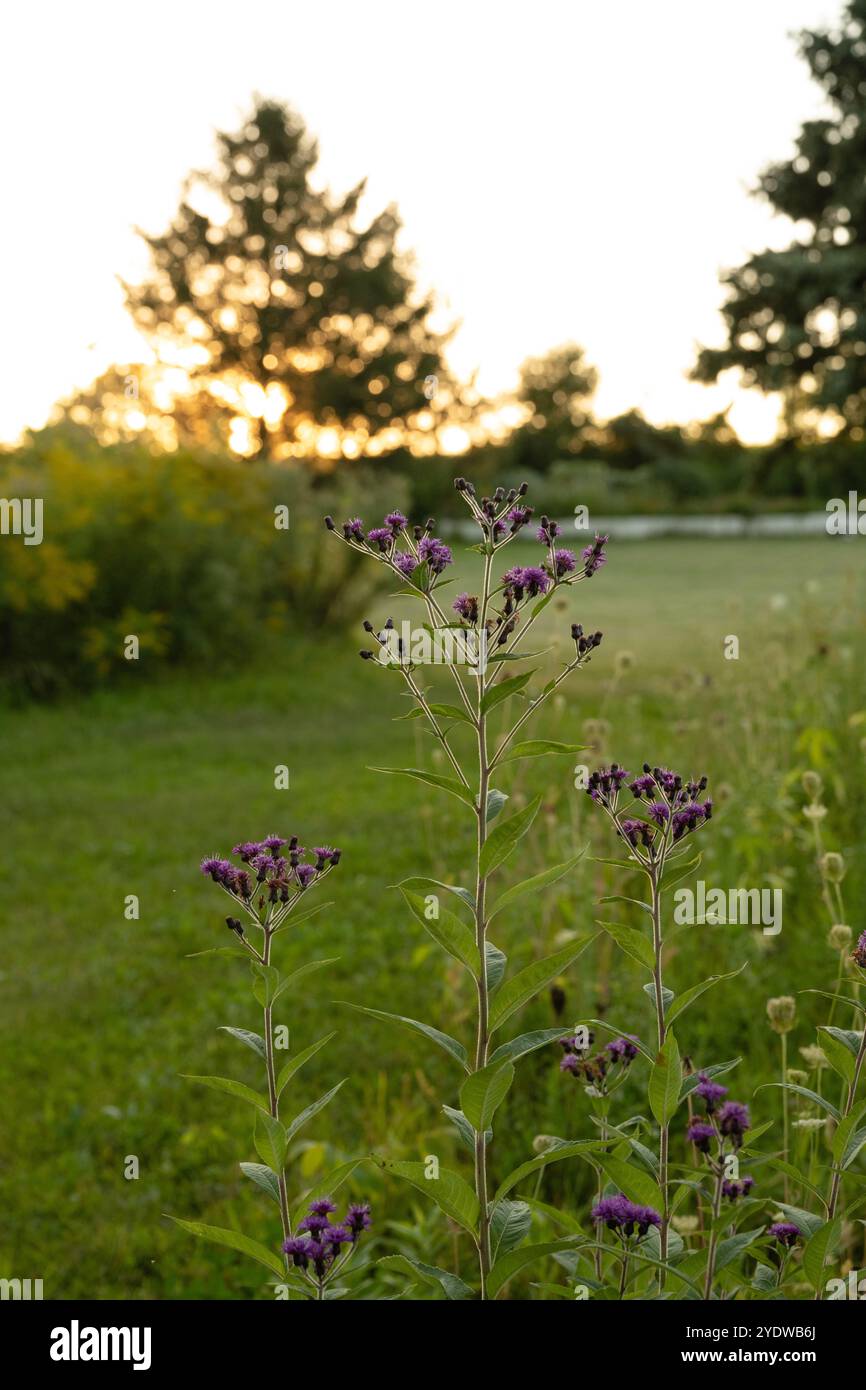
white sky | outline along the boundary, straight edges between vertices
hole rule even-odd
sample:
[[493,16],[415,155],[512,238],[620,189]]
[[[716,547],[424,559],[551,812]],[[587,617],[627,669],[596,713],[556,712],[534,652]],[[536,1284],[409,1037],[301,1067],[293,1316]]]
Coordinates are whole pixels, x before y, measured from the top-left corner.
[[339,190],[367,174],[371,207],[397,201],[423,285],[436,289],[445,312],[463,322],[450,359],[461,374],[479,368],[479,385],[491,394],[514,385],[520,361],[572,337],[583,344],[602,374],[597,406],[603,416],[638,405],[655,422],[702,417],[735,399],[734,421],[746,438],[769,437],[776,410],[758,394],[686,383],[695,341],[720,341],[718,270],[769,244],[785,244],[791,229],[747,192],[764,163],[788,155],[801,122],[819,113],[821,99],[791,41],[791,30],[838,19],[843,0],[617,0],[442,0],[428,8],[402,0],[330,0],[326,3],[149,0],[142,5],[32,1],[8,10],[0,114],[5,215],[0,222],[0,259],[4,270],[0,439],[43,422],[54,400],[116,361],[140,360],[147,355],[126,317],[116,275],[136,279],[146,263],[132,226],[163,231],[188,168],[212,162],[212,128],[235,128],[254,91],[294,103],[320,140],[322,174]]

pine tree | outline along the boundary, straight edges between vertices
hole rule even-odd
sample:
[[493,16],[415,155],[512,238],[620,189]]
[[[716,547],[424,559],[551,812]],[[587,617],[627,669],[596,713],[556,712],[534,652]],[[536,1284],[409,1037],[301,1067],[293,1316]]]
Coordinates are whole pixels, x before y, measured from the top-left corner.
[[696,379],[711,383],[728,368],[740,368],[745,384],[784,394],[787,429],[793,434],[810,433],[823,417],[861,439],[866,418],[866,67],[866,0],[848,0],[839,30],[800,34],[800,51],[829,100],[831,115],[802,125],[794,159],[766,168],[756,189],[774,208],[807,230],[782,251],[765,250],[723,277],[729,294],[723,308],[729,340],[724,348],[701,350],[693,373]]
[[214,172],[190,174],[179,209],[163,236],[146,236],[153,268],[143,285],[124,287],[132,317],[163,360],[181,360],[213,406],[213,418],[232,417],[250,436],[246,454],[266,449],[278,456],[349,456],[389,452],[426,427],[428,440],[457,395],[443,359],[445,338],[428,327],[431,300],[417,296],[410,267],[395,247],[400,222],[391,206],[361,226],[358,215],[364,182],[338,198],[313,181],[319,150],[300,117],[283,104],[261,100],[237,134],[217,133],[218,161]]

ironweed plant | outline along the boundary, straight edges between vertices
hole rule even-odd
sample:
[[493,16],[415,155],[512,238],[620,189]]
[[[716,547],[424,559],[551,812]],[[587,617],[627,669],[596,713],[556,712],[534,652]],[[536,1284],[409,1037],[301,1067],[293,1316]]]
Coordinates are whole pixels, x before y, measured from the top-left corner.
[[[382,1168],[408,1181],[427,1195],[472,1238],[477,1254],[477,1290],[445,1271],[398,1257],[420,1282],[443,1289],[449,1297],[494,1298],[518,1269],[571,1243],[572,1239],[525,1246],[532,1215],[528,1204],[510,1200],[507,1194],[527,1175],[548,1161],[546,1154],[525,1163],[492,1189],[490,1167],[493,1121],[514,1080],[517,1061],[557,1037],[562,1029],[536,1030],[495,1046],[495,1034],[541,989],[570,966],[589,942],[574,940],[567,947],[508,976],[506,954],[489,938],[492,919],[525,895],[537,893],[570,871],[579,854],[511,887],[492,902],[491,883],[532,824],[541,803],[540,794],[512,815],[501,815],[509,797],[495,785],[510,761],[575,752],[575,746],[546,740],[517,740],[523,728],[570,676],[588,663],[603,637],[572,624],[573,656],[536,694],[528,688],[536,669],[518,666],[540,653],[527,652],[522,644],[553,597],[592,577],[604,563],[606,537],[597,535],[579,556],[560,544],[558,524],[542,515],[535,531],[541,551],[538,564],[501,569],[500,554],[529,524],[534,512],[524,501],[528,485],[479,499],[471,482],[459,477],[454,483],[478,529],[479,580],[476,591],[460,593],[445,611],[443,593],[453,559],[450,547],[434,535],[434,520],[414,526],[397,510],[369,531],[358,517],[338,525],[328,516],[324,523],[339,541],[388,570],[402,592],[420,604],[422,623],[398,632],[390,618],[381,630],[364,623],[377,648],[361,650],[361,657],[404,682],[412,707],[406,717],[425,718],[453,776],[418,768],[377,768],[414,779],[456,798],[474,822],[475,840],[470,886],[413,877],[399,885],[409,909],[439,945],[459,962],[471,978],[475,999],[475,1035],[471,1048],[427,1023],[365,1007],[363,1011],[418,1031],[442,1048],[463,1074],[458,1107],[444,1106],[445,1113],[474,1157],[473,1185],[456,1172],[440,1169],[435,1157],[427,1163],[378,1160]],[[429,662],[438,660],[455,686],[455,703],[441,703],[428,687]],[[456,898],[459,912],[441,906],[439,890]]]
[[307,852],[296,837],[267,836],[264,840],[240,842],[231,851],[239,862],[217,857],[204,858],[200,870],[228,896],[233,912],[240,912],[244,920],[231,914],[224,919],[238,944],[205,952],[249,957],[253,994],[262,1012],[262,1033],[224,1026],[223,1030],[256,1054],[265,1072],[266,1092],[260,1092],[234,1079],[217,1076],[191,1076],[186,1078],[249,1103],[255,1112],[253,1143],[261,1163],[241,1162],[241,1171],[278,1205],[282,1233],[282,1254],[238,1232],[171,1218],[192,1234],[245,1253],[266,1267],[275,1277],[282,1298],[322,1300],[341,1296],[344,1290],[337,1282],[371,1223],[368,1205],[350,1205],[342,1222],[329,1219],[336,1208],[330,1196],[357,1166],[357,1161],[344,1163],[290,1205],[286,1171],[289,1146],[298,1132],[333,1100],[343,1086],[343,1080],[286,1122],[279,1112],[284,1091],[303,1066],[333,1038],[333,1032],[278,1064],[277,1053],[288,1048],[288,1028],[275,1023],[274,1009],[282,999],[289,999],[300,981],[332,961],[312,959],[283,976],[273,961],[276,936],[319,913],[327,904],[307,904],[307,900],[340,863],[341,850],[323,846]]

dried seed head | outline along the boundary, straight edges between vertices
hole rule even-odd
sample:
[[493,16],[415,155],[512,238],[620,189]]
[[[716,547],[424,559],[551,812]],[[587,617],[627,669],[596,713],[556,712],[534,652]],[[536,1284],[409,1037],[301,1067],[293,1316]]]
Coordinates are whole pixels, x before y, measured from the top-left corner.
[[786,1034],[794,1027],[796,1020],[796,999],[790,996],[781,996],[768,999],[766,1006],[767,1014],[770,1025],[778,1034]]

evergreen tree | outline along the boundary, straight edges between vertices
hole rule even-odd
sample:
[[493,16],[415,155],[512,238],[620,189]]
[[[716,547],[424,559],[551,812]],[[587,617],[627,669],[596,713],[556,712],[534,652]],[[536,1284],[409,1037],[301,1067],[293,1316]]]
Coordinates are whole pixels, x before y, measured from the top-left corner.
[[723,309],[729,340],[722,349],[701,349],[694,371],[695,379],[711,382],[729,368],[741,368],[745,384],[784,393],[789,432],[805,433],[826,415],[860,439],[866,417],[866,70],[866,0],[848,0],[840,27],[832,32],[805,32],[800,35],[800,51],[829,99],[831,114],[802,126],[794,159],[773,165],[762,174],[757,191],[776,209],[807,230],[782,251],[765,250],[723,277],[729,294]]

